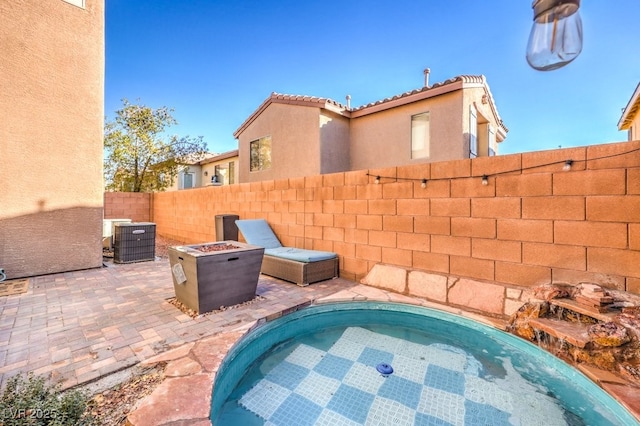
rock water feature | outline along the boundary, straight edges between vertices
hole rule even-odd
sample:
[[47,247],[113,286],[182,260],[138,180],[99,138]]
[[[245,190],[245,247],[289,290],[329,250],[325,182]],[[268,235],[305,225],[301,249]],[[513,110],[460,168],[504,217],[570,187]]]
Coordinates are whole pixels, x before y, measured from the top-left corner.
[[513,315],[506,330],[528,340],[572,364],[584,364],[614,373],[630,383],[640,386],[640,296],[603,288],[598,285],[584,283],[577,286],[552,284],[534,288],[534,296],[539,301],[526,303]]

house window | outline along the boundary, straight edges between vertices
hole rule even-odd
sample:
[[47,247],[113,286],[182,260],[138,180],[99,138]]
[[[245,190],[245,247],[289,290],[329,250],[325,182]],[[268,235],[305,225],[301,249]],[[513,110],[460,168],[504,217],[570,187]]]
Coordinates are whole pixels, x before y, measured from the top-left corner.
[[224,178],[226,173],[226,169],[222,169],[220,165],[216,165],[214,168],[214,174],[212,177],[212,183],[219,183],[224,184]]
[[413,159],[428,158],[430,154],[429,149],[430,145],[429,134],[429,112],[413,115],[411,118],[411,158]]
[[250,142],[250,171],[259,171],[271,168],[271,137],[267,136]]
[[230,184],[234,184],[235,182],[234,175],[235,177],[235,164],[232,160],[230,163],[229,161],[229,166],[228,171],[229,169],[228,178],[228,183]]
[[477,114],[474,106],[470,106],[470,111],[469,118],[470,116],[469,125],[469,144],[470,158],[478,157],[478,150],[477,127]]
[[189,172],[185,172],[182,176],[182,184],[183,182],[182,189],[194,188],[194,173]]
[[495,149],[496,145],[496,141],[495,130],[490,124],[488,127],[488,155],[491,156],[495,156],[496,154]]

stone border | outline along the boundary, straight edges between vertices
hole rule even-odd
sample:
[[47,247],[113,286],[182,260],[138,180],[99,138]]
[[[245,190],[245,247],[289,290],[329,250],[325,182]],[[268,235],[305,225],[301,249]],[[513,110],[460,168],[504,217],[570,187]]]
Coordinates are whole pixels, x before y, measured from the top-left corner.
[[[502,319],[486,316],[480,314],[379,288],[363,285],[354,287],[314,301],[301,304],[229,331],[191,343],[186,344],[148,359],[141,363],[142,366],[149,366],[166,361],[165,379],[150,395],[141,400],[127,418],[127,426],[161,426],[186,422],[195,426],[211,426],[210,415],[212,388],[216,374],[224,358],[235,343],[257,326],[313,304],[359,301],[374,301],[403,303],[431,308],[462,316],[502,330],[505,330],[506,322]],[[580,371],[608,392],[640,420],[640,391],[609,372],[592,367],[577,365]],[[441,291],[446,282],[449,290],[449,277],[446,281],[436,278]],[[377,276],[385,275],[388,271],[383,269],[376,272]],[[477,284],[469,284],[477,290],[471,294],[478,296]],[[508,300],[506,288],[502,302]],[[520,300],[525,292],[516,294]],[[418,281],[422,280],[429,277],[419,276]],[[390,272],[400,275],[396,270]],[[485,283],[480,283],[483,288]]]

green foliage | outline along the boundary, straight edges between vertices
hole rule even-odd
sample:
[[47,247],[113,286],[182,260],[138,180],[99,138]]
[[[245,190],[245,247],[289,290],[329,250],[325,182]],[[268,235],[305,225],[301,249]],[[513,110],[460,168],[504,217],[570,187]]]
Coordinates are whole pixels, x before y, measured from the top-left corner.
[[17,375],[9,379],[3,392],[0,396],[0,425],[7,426],[38,425],[57,426],[75,425],[82,426],[99,425],[98,421],[86,413],[88,399],[85,394],[77,390],[61,393],[57,387],[47,385],[42,377],[36,377],[29,373],[26,379],[21,375]]
[[131,104],[127,99],[123,99],[123,107],[116,112],[115,120],[105,123],[104,146],[105,150],[104,169],[105,189],[112,191],[146,192],[163,191],[172,184],[181,167],[198,160],[205,154],[206,145],[201,137],[196,138],[172,136],[165,135],[167,128],[178,123],[171,114],[173,110],[166,107],[155,109],[142,105]]

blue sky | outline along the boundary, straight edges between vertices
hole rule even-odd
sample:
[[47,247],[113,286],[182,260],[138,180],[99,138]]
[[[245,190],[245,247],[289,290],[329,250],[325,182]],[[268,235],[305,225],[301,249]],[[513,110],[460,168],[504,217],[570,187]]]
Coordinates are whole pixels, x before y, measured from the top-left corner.
[[627,134],[617,130],[618,119],[640,80],[640,0],[582,0],[581,13],[584,36],[583,53],[572,63],[557,71],[541,72],[530,69],[525,60],[525,51],[532,20],[531,0],[427,0],[311,1],[289,0],[106,0],[106,58],[105,113],[110,120],[124,98],[153,107],[170,106],[179,124],[169,131],[182,136],[203,136],[211,152],[224,152],[238,148],[232,132],[273,92],[326,97],[345,104],[345,95],[350,94],[353,108],[423,86],[423,68],[431,68],[430,83],[436,83],[461,74],[485,75],[501,116],[510,132],[499,148],[502,154],[604,143],[627,140]]

